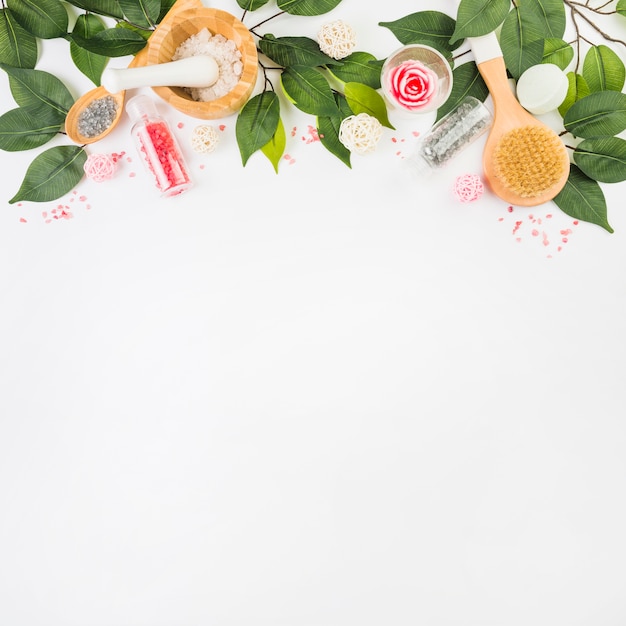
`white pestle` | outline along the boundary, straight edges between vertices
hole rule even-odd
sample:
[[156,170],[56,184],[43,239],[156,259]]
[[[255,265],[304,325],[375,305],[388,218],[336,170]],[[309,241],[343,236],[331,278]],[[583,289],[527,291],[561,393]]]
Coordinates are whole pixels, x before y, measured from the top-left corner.
[[101,85],[111,94],[130,89],[142,87],[175,86],[184,87],[209,87],[217,81],[219,76],[219,67],[214,58],[208,55],[197,55],[174,61],[152,65],[124,69],[106,68],[101,76]]

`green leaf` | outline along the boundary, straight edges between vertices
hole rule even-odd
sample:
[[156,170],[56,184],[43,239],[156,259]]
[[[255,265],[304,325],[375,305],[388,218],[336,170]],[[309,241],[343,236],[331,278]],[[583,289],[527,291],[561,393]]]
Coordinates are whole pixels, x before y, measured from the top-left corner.
[[565,32],[567,21],[564,0],[520,0],[518,4],[520,11],[524,14],[536,16],[541,24],[541,38],[562,38]]
[[344,94],[336,92],[334,94],[336,104],[338,108],[339,116],[342,120],[354,114],[354,112],[348,103],[347,99]]
[[544,48],[543,52],[542,63],[550,63],[556,65],[563,71],[568,67],[574,57],[574,50],[572,46],[563,40],[558,38],[546,38],[544,41]]
[[[101,55],[98,55],[78,46],[74,41],[70,41],[70,52],[73,62],[80,71],[96,85],[100,85],[101,75],[107,63],[107,58]],[[91,13],[87,13],[78,16],[73,32],[77,33],[82,37],[87,39],[97,33],[103,31],[106,27],[103,21],[97,16]]]
[[464,98],[468,96],[473,96],[483,103],[489,94],[488,88],[479,72],[475,62],[466,62],[453,70],[453,86],[449,97],[443,105],[437,111],[436,122],[459,105]]
[[521,11],[521,5],[510,12],[503,23],[500,38],[500,44],[507,69],[515,79],[519,78],[525,70],[542,62],[544,49],[544,39],[542,35],[542,25],[539,17],[526,11]]
[[64,117],[75,100],[67,88],[58,78],[51,74],[40,70],[17,68],[0,64],[0,68],[8,73],[11,91],[16,102],[19,106],[32,107],[44,105],[52,109]]
[[122,28],[127,29],[133,31],[141,36],[146,43],[154,31],[150,29],[133,25],[126,21],[122,21],[117,24],[117,28]]
[[87,39],[74,32],[70,35],[71,41],[73,41],[79,46],[91,52],[108,57],[119,57],[135,54],[145,47],[146,42],[140,33],[126,28],[116,27],[112,27],[104,30]]
[[121,19],[123,18],[123,13],[117,0],[66,0],[69,4],[90,12],[105,16]]
[[38,107],[21,107],[11,110],[0,116],[0,149],[12,152],[37,148],[51,140],[63,128],[64,116],[60,116],[48,107],[40,106]]
[[261,149],[263,153],[271,162],[276,173],[278,173],[278,168],[286,146],[286,135],[284,126],[282,120],[279,119],[278,125],[274,134],[268,143],[264,145]]
[[135,25],[142,27],[154,27],[159,18],[161,8],[161,4],[160,0],[118,0],[120,6],[126,18]]
[[620,0],[617,4],[616,10],[618,14],[625,16],[626,16],[626,0]]
[[350,82],[345,85],[344,92],[347,102],[350,108],[355,114],[364,113],[376,118],[382,125],[393,130],[395,128],[390,122],[388,117],[386,104],[383,98],[378,91],[364,84],[355,82]]
[[593,93],[574,103],[564,116],[564,127],[576,137],[588,138],[617,135],[626,129],[626,94],[612,91],[603,91],[601,92]]
[[351,152],[343,145],[339,139],[339,132],[342,120],[354,114],[343,94],[336,93],[335,97],[338,113],[332,116],[318,116],[316,125],[321,144],[332,154],[351,169]]
[[297,65],[301,66],[314,67],[329,65],[341,64],[341,62],[335,60],[321,51],[317,42],[310,38],[306,37],[281,37],[277,38],[269,33],[259,40],[258,44],[261,51],[274,62],[283,67]]
[[236,127],[236,137],[244,167],[252,154],[261,149],[275,136],[280,120],[280,106],[278,97],[274,91],[265,91],[249,99],[237,116]]
[[334,77],[343,82],[359,82],[370,86],[375,89],[379,89],[381,85],[381,71],[384,60],[378,60],[370,53],[357,51],[342,59],[342,65],[333,66],[329,68],[329,71]]
[[571,165],[569,177],[563,189],[554,199],[555,204],[565,213],[573,218],[598,225],[605,229],[610,233],[614,232],[607,219],[607,208],[604,195],[598,183],[587,176],[575,165]]
[[177,0],[161,0],[161,8],[158,20],[158,24],[162,21],[167,14],[173,7]]
[[281,74],[281,84],[285,93],[298,109],[304,112],[318,116],[327,116],[336,114],[337,106],[330,87],[327,81],[317,69],[299,66],[292,66],[284,70]]
[[351,168],[351,152],[343,145],[339,139],[339,134],[342,118],[338,116],[318,116],[316,126],[320,140],[323,146],[346,165]]
[[567,74],[569,86],[565,100],[557,109],[563,118],[574,103],[590,94],[591,92],[586,82],[582,76],[573,72]]
[[278,0],[277,4],[281,10],[293,15],[308,16],[315,16],[324,14],[329,12],[340,4],[341,0]]
[[462,44],[462,39],[453,46],[450,41],[455,29],[455,20],[448,15],[438,11],[423,11],[414,13],[394,21],[388,22],[379,22],[379,26],[388,28],[402,44],[422,43],[443,51],[452,51]]
[[0,62],[11,66],[31,69],[36,66],[38,55],[38,50],[36,37],[21,27],[12,14],[11,9],[0,9]]
[[64,36],[67,32],[68,26],[68,13],[60,0],[7,0],[7,5],[12,12],[15,18],[26,31],[39,38],[48,39]]
[[237,0],[237,4],[243,9],[247,11],[254,11],[266,5],[269,0]]
[[604,138],[587,139],[581,142],[574,151],[573,155],[574,161],[587,176],[597,181],[608,183],[616,183],[626,180],[626,140],[616,137],[602,137]]
[[452,43],[467,37],[475,37],[485,35],[494,31],[502,24],[510,10],[511,0],[461,0],[457,13],[456,26],[451,38]]
[[84,176],[83,168],[87,158],[85,151],[80,146],[56,146],[45,151],[36,157],[27,170],[25,177],[17,193],[8,203],[14,203],[20,201],[44,202],[56,199],[69,192]]
[[621,91],[624,85],[626,74],[626,70],[624,64],[619,56],[611,49],[607,46],[603,45],[593,46],[588,50],[584,60],[582,74],[592,92],[608,90],[617,91]]

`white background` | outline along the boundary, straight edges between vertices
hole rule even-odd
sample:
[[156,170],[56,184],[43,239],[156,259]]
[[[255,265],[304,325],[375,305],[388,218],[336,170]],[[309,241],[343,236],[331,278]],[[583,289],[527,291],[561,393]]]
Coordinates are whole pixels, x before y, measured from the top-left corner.
[[[554,204],[513,211],[487,191],[477,203],[461,204],[450,191],[457,175],[480,172],[481,141],[433,177],[417,180],[404,167],[416,138],[433,120],[392,117],[396,130],[386,129],[377,152],[346,167],[310,137],[311,117],[283,104],[289,144],[278,176],[260,153],[243,169],[235,142],[235,117],[225,118],[218,151],[201,157],[190,150],[189,135],[198,122],[158,103],[184,147],[196,186],[181,197],[161,201],[135,156],[127,120],[89,152],[126,152],[113,181],[98,184],[87,180],[57,202],[9,204],[34,154],[1,152],[0,275],[0,623],[12,626],[366,626],[382,625],[547,626],[623,626],[626,619],[625,389],[626,247],[625,185],[604,186],[615,235],[563,215]],[[356,29],[360,48],[383,58],[400,44],[379,24],[435,5],[395,0],[364,9],[359,0],[345,0],[332,13],[318,18],[281,17],[265,26],[263,32],[314,36],[321,23],[341,17]],[[51,41],[38,66],[62,77],[77,97],[90,87],[71,67],[67,42]],[[1,112],[14,107],[3,72],[0,86]],[[234,0],[222,0],[213,5],[241,15]],[[454,14],[452,1],[435,8]],[[61,204],[73,217],[59,219]]]

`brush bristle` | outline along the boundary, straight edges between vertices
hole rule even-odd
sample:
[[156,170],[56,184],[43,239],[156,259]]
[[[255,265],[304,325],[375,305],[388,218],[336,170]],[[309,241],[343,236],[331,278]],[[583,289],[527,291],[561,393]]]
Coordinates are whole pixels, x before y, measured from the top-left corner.
[[537,126],[526,126],[514,129],[503,135],[496,147],[493,154],[495,174],[505,186],[523,198],[532,198],[541,195],[559,181],[569,164],[569,160],[559,137],[550,129]]

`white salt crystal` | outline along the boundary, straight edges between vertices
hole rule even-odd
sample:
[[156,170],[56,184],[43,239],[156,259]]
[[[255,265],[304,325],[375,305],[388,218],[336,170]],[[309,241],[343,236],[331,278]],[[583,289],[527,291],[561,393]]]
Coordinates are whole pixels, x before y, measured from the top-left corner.
[[177,48],[171,60],[177,60],[198,55],[208,55],[213,57],[217,63],[219,72],[218,80],[212,86],[203,88],[185,88],[193,100],[206,102],[222,97],[231,91],[237,84],[243,71],[243,64],[241,60],[241,54],[234,41],[228,39],[220,34],[211,35],[208,29],[204,28],[181,43]]

